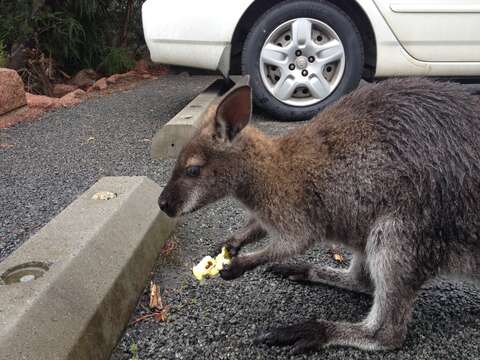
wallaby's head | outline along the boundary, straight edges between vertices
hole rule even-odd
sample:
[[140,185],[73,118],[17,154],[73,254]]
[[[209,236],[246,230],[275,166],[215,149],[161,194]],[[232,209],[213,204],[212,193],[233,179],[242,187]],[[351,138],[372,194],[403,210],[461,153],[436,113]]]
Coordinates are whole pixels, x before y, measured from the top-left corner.
[[168,216],[173,217],[189,213],[224,197],[232,193],[239,180],[235,173],[238,169],[238,156],[241,152],[240,138],[239,134],[248,123],[250,119],[252,106],[251,97],[251,90],[249,86],[243,85],[234,88],[224,95],[218,104],[209,110],[206,118],[191,140],[184,146],[178,158],[170,179],[159,198],[159,206]]

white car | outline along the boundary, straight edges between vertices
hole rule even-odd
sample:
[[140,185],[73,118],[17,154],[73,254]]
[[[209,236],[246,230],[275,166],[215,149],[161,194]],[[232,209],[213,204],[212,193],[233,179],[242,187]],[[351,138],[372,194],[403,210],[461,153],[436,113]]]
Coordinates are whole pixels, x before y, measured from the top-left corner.
[[171,1],[147,0],[143,6],[143,22],[145,38],[153,61],[158,62],[220,71],[224,76],[249,74],[255,103],[280,119],[295,120],[311,117],[324,107],[357,86],[361,78],[368,80],[385,77],[398,76],[480,77],[480,1],[470,0],[292,0],[288,1],[266,0],[179,0]]

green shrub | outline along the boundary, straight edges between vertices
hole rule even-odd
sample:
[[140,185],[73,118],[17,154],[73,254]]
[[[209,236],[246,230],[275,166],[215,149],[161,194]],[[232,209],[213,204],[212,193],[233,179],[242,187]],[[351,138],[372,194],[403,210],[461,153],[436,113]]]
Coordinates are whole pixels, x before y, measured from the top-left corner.
[[135,62],[132,56],[128,50],[124,48],[110,48],[108,53],[105,58],[99,66],[99,70],[107,75],[111,75],[117,73],[122,73],[134,68]]
[[0,39],[0,68],[2,67],[6,67],[7,63],[7,55],[5,49],[5,48],[2,41]]
[[[109,61],[112,65],[123,68],[130,63],[117,58],[127,59],[124,53],[117,56],[115,48],[121,47],[128,47],[133,54],[144,44],[141,17],[141,7],[144,0],[42,0],[38,1],[26,0],[0,0],[0,39],[4,40],[5,50],[7,54],[21,44],[29,48],[36,48],[47,56],[53,58],[57,67],[68,74],[72,75],[79,70],[87,68],[96,68],[104,61],[106,56],[112,57]],[[129,3],[131,7],[131,15],[128,22],[128,29],[125,42],[122,30],[125,24]]]

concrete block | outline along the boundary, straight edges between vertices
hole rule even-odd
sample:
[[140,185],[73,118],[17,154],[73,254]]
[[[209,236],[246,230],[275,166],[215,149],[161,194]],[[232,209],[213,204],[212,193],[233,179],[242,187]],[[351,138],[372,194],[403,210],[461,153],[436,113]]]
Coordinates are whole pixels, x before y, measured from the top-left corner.
[[193,135],[207,111],[210,105],[214,103],[218,98],[234,84],[222,79],[216,79],[206,90],[201,93],[193,100],[173,118],[157,131],[152,141],[151,150],[151,157],[155,159],[165,159],[176,158],[184,145],[188,142]]
[[[174,226],[172,220],[158,210],[157,199],[162,189],[146,177],[108,177],[100,180],[0,264],[0,360],[22,359],[43,360],[65,359],[86,360],[108,358],[127,323],[149,276],[163,243],[170,235]],[[105,200],[94,200],[94,194],[104,192],[95,198]]]

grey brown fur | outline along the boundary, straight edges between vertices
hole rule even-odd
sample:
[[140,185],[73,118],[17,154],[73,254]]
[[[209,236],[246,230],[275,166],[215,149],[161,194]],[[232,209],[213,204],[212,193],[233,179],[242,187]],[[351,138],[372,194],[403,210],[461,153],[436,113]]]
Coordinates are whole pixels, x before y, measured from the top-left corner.
[[[159,200],[162,208],[171,216],[186,213],[226,196],[236,197],[252,213],[252,219],[242,232],[226,242],[236,255],[231,266],[220,274],[225,279],[233,279],[260,265],[301,253],[316,242],[341,244],[350,248],[354,256],[348,271],[320,267],[316,265],[273,265],[270,271],[293,280],[323,283],[372,294],[375,301],[367,318],[356,324],[317,320],[264,332],[256,341],[272,345],[291,345],[294,352],[303,352],[333,345],[353,346],[364,350],[381,350],[399,347],[403,343],[416,294],[424,282],[440,274],[480,275],[480,102],[456,84],[414,78],[389,80],[359,89],[326,109],[310,122],[284,136],[269,138],[251,126],[245,126],[250,116],[250,94],[245,87],[231,91],[219,105],[212,110],[203,127],[182,151],[171,179]],[[252,253],[240,253],[242,243],[256,241],[268,233],[276,239],[263,249]],[[200,171],[194,176],[185,176],[185,169],[193,165]]]

